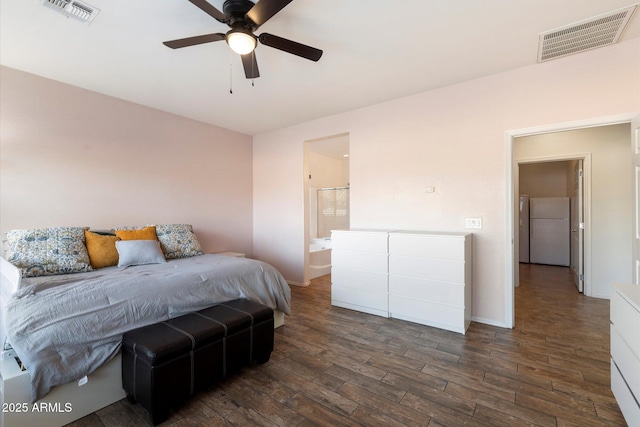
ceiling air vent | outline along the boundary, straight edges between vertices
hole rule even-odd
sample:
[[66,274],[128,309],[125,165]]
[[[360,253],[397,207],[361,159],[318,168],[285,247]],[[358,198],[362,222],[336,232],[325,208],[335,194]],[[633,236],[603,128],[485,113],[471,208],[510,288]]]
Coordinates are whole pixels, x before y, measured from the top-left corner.
[[75,0],[39,0],[43,5],[64,14],[65,16],[77,19],[87,23],[91,23],[100,11],[100,10],[83,2]]
[[542,62],[557,58],[616,43],[626,27],[638,5],[631,6],[585,20],[556,29],[541,33],[539,37],[538,62]]

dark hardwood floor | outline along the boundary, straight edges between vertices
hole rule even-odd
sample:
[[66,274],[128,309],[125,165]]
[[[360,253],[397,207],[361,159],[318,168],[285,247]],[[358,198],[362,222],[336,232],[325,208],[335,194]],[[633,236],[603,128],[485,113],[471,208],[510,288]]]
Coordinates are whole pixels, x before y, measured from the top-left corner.
[[[567,268],[546,266],[521,265],[521,285],[516,291],[516,327],[512,330],[474,323],[464,335],[393,319],[388,319],[332,307],[330,303],[330,277],[315,279],[308,288],[293,287],[292,314],[276,332],[275,350],[269,363],[248,367],[237,375],[194,397],[172,415],[162,426],[207,426],[230,425],[289,426],[550,426],[626,426],[609,386],[609,301],[584,297],[576,291]],[[150,426],[146,411],[123,400],[73,423],[69,426]]]

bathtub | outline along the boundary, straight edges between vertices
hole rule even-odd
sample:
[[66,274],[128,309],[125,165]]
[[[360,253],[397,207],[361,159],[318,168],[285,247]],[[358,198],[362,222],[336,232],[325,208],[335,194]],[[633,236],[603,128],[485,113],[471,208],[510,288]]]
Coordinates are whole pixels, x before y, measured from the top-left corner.
[[309,251],[309,258],[310,278],[312,279],[329,274],[331,271],[331,240],[328,238],[313,238],[310,240]]

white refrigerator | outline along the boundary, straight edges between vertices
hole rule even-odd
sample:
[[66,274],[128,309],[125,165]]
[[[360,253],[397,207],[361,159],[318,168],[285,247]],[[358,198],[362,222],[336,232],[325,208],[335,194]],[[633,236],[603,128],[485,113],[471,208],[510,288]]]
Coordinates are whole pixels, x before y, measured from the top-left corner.
[[529,226],[530,230],[530,237],[529,241],[530,249],[530,263],[566,266],[570,266],[570,197],[547,197],[545,198],[530,198],[529,202],[530,214]]

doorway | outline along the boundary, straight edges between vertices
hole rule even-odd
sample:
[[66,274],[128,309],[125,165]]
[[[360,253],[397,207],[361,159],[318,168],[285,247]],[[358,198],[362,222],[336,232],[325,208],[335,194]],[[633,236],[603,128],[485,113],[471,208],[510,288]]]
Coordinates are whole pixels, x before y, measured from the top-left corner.
[[[590,178],[591,155],[584,154],[585,157],[571,158],[559,157],[552,160],[518,159],[518,190],[519,198],[518,209],[515,213],[519,229],[517,240],[520,267],[524,264],[539,264],[556,266],[561,269],[564,267],[571,272],[577,292],[584,293],[584,231],[592,227],[585,227],[584,212],[584,183],[586,174]],[[515,287],[519,286],[519,267]],[[516,140],[516,157],[518,149]],[[585,162],[588,168],[585,173]]]
[[331,263],[331,229],[348,229],[350,222],[349,149],[349,134],[338,134],[305,142],[305,166],[304,170],[305,186],[305,245],[308,249],[305,256],[305,284],[309,284],[310,280],[330,273]]
[[[505,326],[513,328],[515,320],[514,285],[518,279],[518,262],[519,256],[517,252],[518,228],[516,211],[518,207],[518,160],[525,159],[540,161],[585,157],[585,170],[589,155],[593,156],[592,169],[594,186],[586,175],[585,186],[585,230],[584,247],[585,269],[585,295],[609,299],[611,282],[629,282],[631,278],[632,239],[633,231],[632,219],[634,207],[632,168],[619,165],[630,165],[629,157],[631,144],[631,123],[636,114],[627,114],[554,125],[542,126],[505,132],[505,140],[507,147],[507,243],[512,249],[507,253],[505,291]],[[619,142],[601,148],[579,145],[587,140],[599,141],[603,130],[617,132]],[[529,150],[535,145],[523,144],[524,152],[516,156],[516,142],[539,137],[542,141],[536,154]],[[611,171],[623,174],[621,180],[613,185],[607,181]],[[579,137],[572,142],[564,141],[570,132],[576,132]],[[611,159],[615,150],[616,162],[605,167],[602,161]],[[613,256],[605,251],[614,251]],[[606,221],[613,226],[608,228]]]

